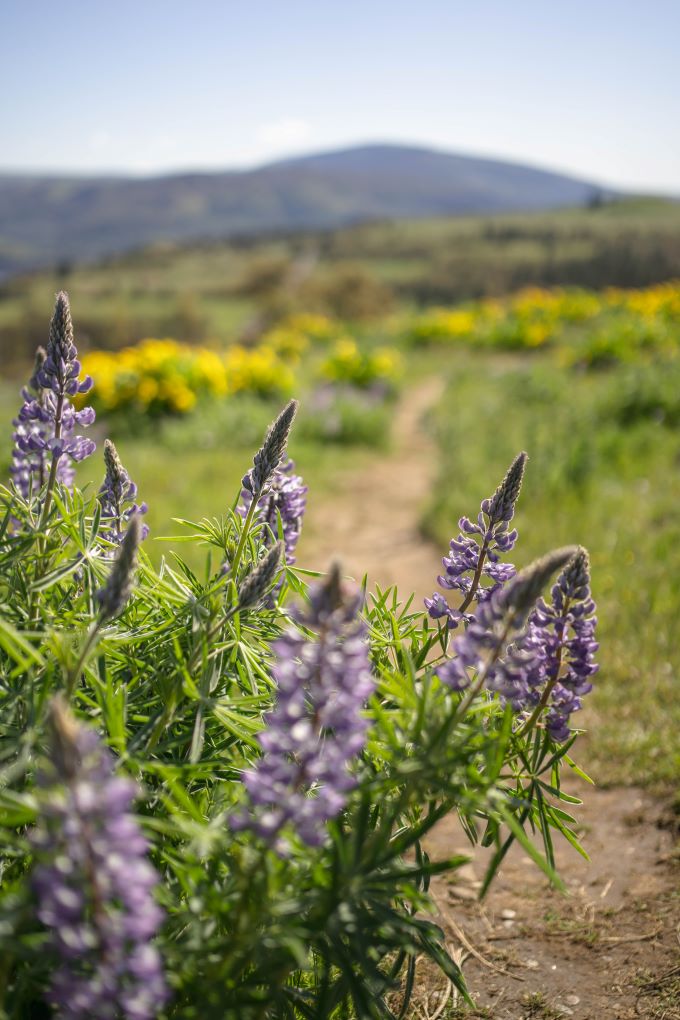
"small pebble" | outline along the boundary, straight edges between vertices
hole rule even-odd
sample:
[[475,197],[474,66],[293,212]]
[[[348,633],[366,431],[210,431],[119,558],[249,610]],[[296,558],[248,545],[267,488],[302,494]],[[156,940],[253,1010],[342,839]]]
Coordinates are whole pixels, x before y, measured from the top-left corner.
[[534,959],[530,959],[526,961],[525,966],[529,969],[538,969],[539,965],[538,961]]
[[474,890],[463,887],[455,887],[453,888],[449,888],[448,892],[449,898],[453,898],[466,901],[476,901],[478,897]]
[[503,909],[501,912],[501,918],[504,920],[513,920],[516,916],[516,911],[511,909]]
[[577,1005],[581,1002],[579,996],[573,994],[565,997],[565,1001],[568,1005],[573,1006]]

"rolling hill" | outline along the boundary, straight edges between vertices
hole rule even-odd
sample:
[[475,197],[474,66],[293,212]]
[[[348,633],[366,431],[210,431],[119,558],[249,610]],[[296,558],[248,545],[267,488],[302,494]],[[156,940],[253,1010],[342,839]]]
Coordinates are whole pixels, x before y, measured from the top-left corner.
[[142,179],[127,177],[73,177],[0,175],[0,276],[61,261],[81,261],[130,250],[159,240],[184,241],[284,230],[327,228],[370,220],[461,214],[543,210],[583,205],[603,190],[590,182],[518,164],[399,145],[370,145],[280,161],[253,170],[216,173],[187,173]]

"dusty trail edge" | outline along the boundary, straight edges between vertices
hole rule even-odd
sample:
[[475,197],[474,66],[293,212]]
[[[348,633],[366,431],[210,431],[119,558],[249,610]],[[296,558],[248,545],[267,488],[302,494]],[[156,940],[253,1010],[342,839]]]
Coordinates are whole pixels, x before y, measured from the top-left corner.
[[[470,863],[452,877],[433,881],[433,893],[452,954],[463,966],[477,1010],[464,1010],[450,987],[420,964],[412,1017],[422,1020],[449,1020],[461,1016],[507,1020],[577,1018],[584,1020],[680,1020],[680,866],[676,835],[664,806],[642,789],[600,789],[574,779],[568,790],[585,801],[573,810],[577,829],[591,860],[586,862],[566,842],[557,846],[558,869],[567,893],[554,890],[520,848],[512,849],[489,896],[480,904],[476,898],[488,859],[485,851],[472,852],[454,816],[444,820],[430,837],[428,849],[434,859],[462,852],[471,856]],[[435,590],[443,551],[424,541],[419,530],[419,517],[436,475],[436,449],[422,426],[423,418],[442,396],[442,380],[430,377],[407,390],[396,412],[390,451],[339,477],[336,488],[308,513],[298,562],[322,570],[339,553],[346,571],[358,577],[367,572],[370,586],[396,584],[404,596],[414,590],[418,601]]]

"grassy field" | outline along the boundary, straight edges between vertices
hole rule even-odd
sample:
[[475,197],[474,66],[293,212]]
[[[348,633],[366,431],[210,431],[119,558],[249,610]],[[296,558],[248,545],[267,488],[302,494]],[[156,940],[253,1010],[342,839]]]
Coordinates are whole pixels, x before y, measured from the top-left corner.
[[148,336],[168,336],[221,348],[239,338],[255,336],[264,326],[294,311],[321,311],[346,320],[376,324],[390,311],[507,293],[526,285],[641,286],[680,275],[680,205],[656,200],[639,200],[606,205],[600,209],[567,211],[543,215],[441,218],[434,220],[370,224],[322,233],[285,235],[181,247],[161,245],[100,264],[80,267],[63,264],[57,271],[12,279],[0,286],[0,349],[6,365],[23,363],[44,338],[54,292],[65,286],[77,311],[81,347],[115,349]]

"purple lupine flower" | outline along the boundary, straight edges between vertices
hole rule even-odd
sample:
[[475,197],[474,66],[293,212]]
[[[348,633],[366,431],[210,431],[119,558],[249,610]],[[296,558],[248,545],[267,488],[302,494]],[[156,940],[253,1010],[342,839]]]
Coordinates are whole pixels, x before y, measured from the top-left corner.
[[[121,543],[131,517],[136,514],[145,514],[148,508],[145,502],[138,505],[135,501],[137,493],[137,487],[122,464],[114,444],[106,438],[104,448],[104,458],[106,469],[105,477],[97,497],[101,504],[101,522],[103,527],[102,534],[107,540],[117,545]],[[146,538],[149,532],[148,526],[144,524],[141,531],[142,541]]]
[[545,664],[544,668],[545,680],[544,699],[548,709],[546,724],[552,738],[560,743],[570,736],[568,723],[570,715],[581,708],[581,698],[592,690],[591,678],[599,668],[594,661],[594,654],[599,646],[595,638],[596,619],[594,601],[591,596],[589,563],[587,551],[581,547],[558,578],[552,589],[550,605],[543,598],[539,599],[531,619],[531,625],[544,646]]
[[[48,391],[43,390],[38,381],[38,374],[47,357],[45,349],[40,346],[36,352],[34,371],[26,387],[21,390],[24,405],[12,423],[14,428],[12,459],[10,470],[16,489],[26,498],[43,487],[49,477],[52,455],[49,443],[54,434],[54,424],[49,412],[50,396]],[[71,459],[67,456],[62,456],[57,465],[56,480],[68,488],[73,486],[74,472]],[[37,414],[32,406],[36,402],[40,405],[42,413]],[[31,414],[26,413],[27,407],[31,407]]]
[[[12,423],[14,427],[12,459],[10,470],[16,489],[27,499],[34,489],[41,489],[47,480],[49,472],[49,459],[48,452],[44,443],[31,444],[30,440],[32,435],[43,439],[46,431],[44,424],[38,421],[25,423],[17,416]],[[37,376],[47,357],[44,347],[37,347],[33,373],[26,387],[22,388],[21,393],[25,405],[36,399],[42,400],[42,391],[37,380]],[[65,458],[60,465],[63,471],[66,467]]]
[[546,654],[541,630],[529,619],[525,631],[509,644],[495,666],[489,672],[486,682],[487,689],[499,693],[505,703],[509,704],[515,713],[521,713],[539,704],[541,693],[545,680],[545,670]]
[[94,593],[100,608],[100,624],[105,623],[121,613],[127,604],[133,589],[139,546],[143,536],[143,527],[140,515],[136,514],[130,518],[127,529],[117,550],[105,585]]
[[255,767],[243,774],[252,810],[232,819],[235,828],[250,828],[270,843],[282,846],[279,833],[290,824],[304,842],[312,847],[324,841],[326,822],[339,814],[355,781],[349,766],[365,745],[368,723],[363,714],[363,706],[375,687],[369,665],[365,625],[358,616],[361,603],[361,593],[343,586],[338,567],[333,567],[325,583],[312,588],[308,610],[297,614],[299,623],[316,632],[316,640],[310,640],[298,630],[291,629],[274,644],[278,659],[273,670],[278,689],[277,703],[266,719],[267,727],[259,738],[262,755]]
[[79,393],[86,393],[92,386],[91,376],[79,381],[80,367],[73,338],[73,329],[68,298],[64,292],[59,292],[51,322],[47,351],[39,349],[34,372],[28,387],[21,391],[24,402],[14,423],[14,446],[11,471],[17,489],[26,497],[47,481],[52,464],[56,463],[56,478],[68,487],[72,487],[74,474],[72,464],[90,455],[95,449],[95,442],[75,433],[76,427],[87,427],[93,423],[96,413],[89,406],[77,412],[69,399]]
[[516,575],[503,587],[498,587],[490,597],[481,602],[465,633],[453,640],[451,648],[453,655],[437,672],[441,680],[455,690],[463,690],[471,684],[474,675],[482,679],[488,689],[499,692],[517,710],[525,708],[530,699],[530,694],[540,674],[543,650],[534,630],[526,627],[528,616],[549,577],[572,557],[575,551],[573,546],[555,551],[536,561]]
[[280,565],[283,551],[283,545],[282,541],[277,541],[265,555],[250,571],[241,583],[238,589],[238,605],[239,610],[252,608],[258,605],[266,595],[271,596],[270,589]]
[[87,376],[83,381],[79,380],[81,366],[78,360],[78,353],[75,345],[69,298],[62,290],[57,296],[51,324],[45,360],[38,373],[38,383],[44,389],[49,389],[58,397],[72,397],[79,393],[87,393],[93,385],[91,377]]
[[50,984],[50,997],[61,1017],[76,1020],[95,1017],[110,1020],[123,1016],[129,1020],[153,1020],[168,997],[159,951],[150,943],[163,917],[151,894],[159,878],[147,858],[148,847],[130,810],[138,791],[134,781],[114,774],[114,759],[94,730],[78,723],[58,697],[51,705],[52,734],[52,770],[41,778],[44,792],[40,823],[31,838],[37,859],[32,881],[38,901],[38,918],[51,930],[53,947],[60,961]]
[[[461,621],[469,622],[470,618],[465,611],[472,601],[485,602],[501,586],[511,579],[516,573],[514,565],[500,562],[500,556],[510,551],[514,546],[518,536],[517,530],[509,528],[520,491],[527,455],[522,451],[514,460],[500,484],[492,496],[482,501],[476,523],[464,516],[459,519],[460,534],[450,542],[450,552],[442,561],[446,572],[437,579],[442,588],[459,591],[463,597],[459,607],[453,609],[439,593],[423,601],[432,619],[445,618],[451,628],[457,627]],[[480,584],[482,578],[490,579],[492,583],[486,586]]]
[[[255,520],[268,525],[275,537],[278,532],[277,513],[281,519],[287,564],[292,565],[295,561],[295,550],[301,530],[302,520],[305,511],[307,487],[303,483],[302,477],[294,473],[295,464],[285,453],[278,466],[273,472],[263,495],[259,498],[256,509]],[[254,497],[249,488],[243,487],[238,512],[245,518]],[[265,543],[269,544],[272,540],[270,536],[265,536]]]
[[257,501],[265,491],[275,470],[279,465],[284,454],[291,428],[299,406],[297,400],[291,399],[269,427],[266,434],[261,447],[256,454],[253,461],[253,466],[242,479],[242,485]]

